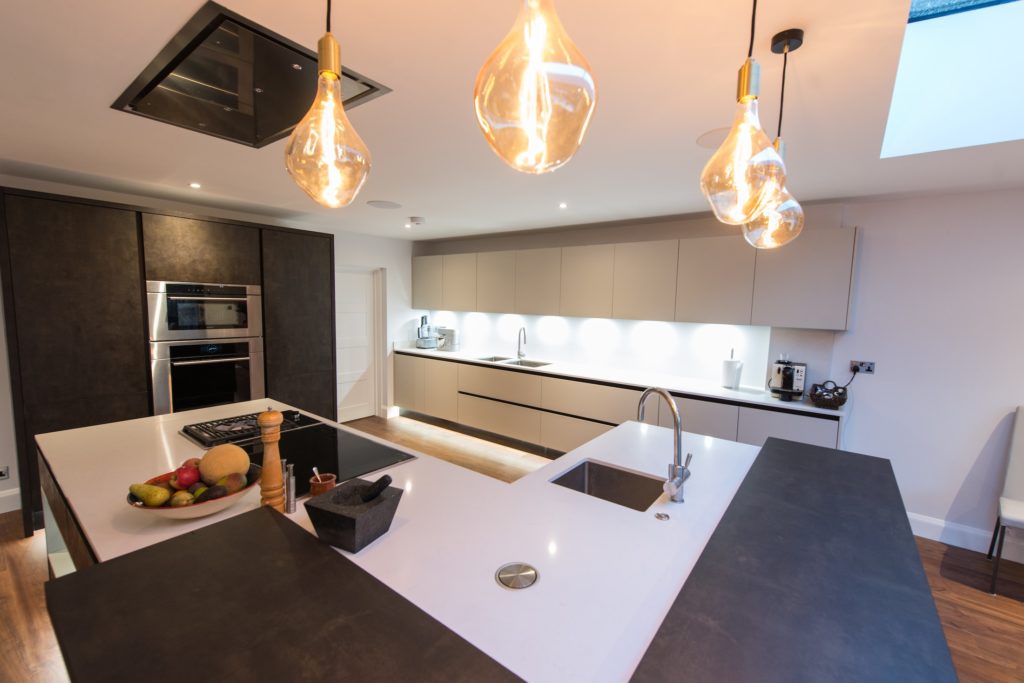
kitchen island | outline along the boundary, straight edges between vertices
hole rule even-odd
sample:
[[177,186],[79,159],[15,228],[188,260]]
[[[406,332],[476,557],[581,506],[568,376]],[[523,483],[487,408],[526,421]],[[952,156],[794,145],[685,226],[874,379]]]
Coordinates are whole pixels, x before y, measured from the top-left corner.
[[[346,555],[355,565],[508,670],[527,680],[627,680],[642,662],[650,668],[650,644],[675,643],[653,666],[670,673],[687,654],[672,625],[680,588],[701,589],[686,582],[723,517],[758,453],[754,447],[684,433],[683,450],[694,454],[685,503],[673,504],[663,495],[642,513],[550,483],[585,459],[660,477],[673,454],[671,430],[628,422],[509,486],[423,454],[387,471],[405,492],[390,532],[357,555]],[[99,501],[83,495],[97,490],[65,479],[74,471],[72,445],[81,457],[83,435],[99,455],[158,459],[160,472],[193,455],[194,446],[175,433],[184,423],[226,415],[223,408],[135,421],[38,437],[41,452],[101,564],[83,575],[67,580],[103,582],[103,563],[140,548],[152,553],[162,546],[146,547],[252,509],[257,501],[244,502],[212,518],[173,523],[162,520],[127,521],[145,515],[124,505],[123,488],[131,481],[154,474],[154,463],[132,464],[116,492]],[[913,595],[924,626],[909,638],[912,652],[927,653],[953,672],[919,561],[916,567],[899,565],[889,578]],[[540,579],[529,589],[514,592],[495,583],[494,574],[501,565],[520,560],[537,568]],[[908,526],[888,536],[895,546],[912,544]],[[234,415],[266,408],[266,401],[227,407]],[[305,529],[311,528],[302,506],[290,519]],[[862,459],[823,449],[813,449],[818,457]],[[902,617],[883,609],[873,617],[885,624]],[[59,638],[62,630],[61,607],[50,605]],[[748,617],[760,623],[775,617],[763,608]],[[70,663],[76,644],[65,637],[60,640]],[[807,645],[794,638],[793,646],[814,657]],[[706,605],[703,618],[714,621],[714,605]],[[156,456],[144,455],[148,446],[157,448]],[[835,613],[834,622],[841,629],[843,615]],[[891,494],[881,501],[891,509]]]

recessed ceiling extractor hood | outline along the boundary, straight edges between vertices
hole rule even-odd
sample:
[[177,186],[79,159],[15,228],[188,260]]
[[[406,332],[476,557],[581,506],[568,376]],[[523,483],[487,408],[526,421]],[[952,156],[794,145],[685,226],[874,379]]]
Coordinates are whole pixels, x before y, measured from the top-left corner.
[[[258,148],[285,137],[302,118],[317,92],[317,54],[213,2],[207,2],[171,40],[113,104],[113,108]],[[342,72],[342,91],[346,110],[389,92],[387,87],[346,68]]]

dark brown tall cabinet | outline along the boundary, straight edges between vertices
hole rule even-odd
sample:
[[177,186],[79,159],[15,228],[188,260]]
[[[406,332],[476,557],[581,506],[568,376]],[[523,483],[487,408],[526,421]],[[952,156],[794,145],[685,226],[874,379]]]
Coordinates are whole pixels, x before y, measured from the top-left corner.
[[337,410],[336,389],[333,276],[333,241],[330,236],[264,229],[262,235],[265,356],[266,362],[266,387],[270,396],[326,418],[335,419]]
[[12,387],[26,535],[33,529],[32,512],[42,510],[34,434],[147,416],[150,412],[143,295],[140,289],[141,263],[137,215],[134,211],[8,194],[3,198],[5,237],[0,265],[5,281],[5,312],[9,355],[18,361],[12,364]]

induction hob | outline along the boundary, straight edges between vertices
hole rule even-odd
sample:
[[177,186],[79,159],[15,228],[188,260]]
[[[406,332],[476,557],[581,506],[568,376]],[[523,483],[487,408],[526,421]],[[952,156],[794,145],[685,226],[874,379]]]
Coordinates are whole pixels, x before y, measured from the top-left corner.
[[[411,455],[369,439],[321,423],[317,425],[282,432],[279,444],[281,458],[294,466],[296,485],[296,496],[302,496],[309,492],[310,485],[309,480],[313,475],[312,468],[317,466],[319,473],[336,473],[338,483],[415,458]],[[263,445],[259,439],[237,444],[248,452],[252,461],[262,465]]]

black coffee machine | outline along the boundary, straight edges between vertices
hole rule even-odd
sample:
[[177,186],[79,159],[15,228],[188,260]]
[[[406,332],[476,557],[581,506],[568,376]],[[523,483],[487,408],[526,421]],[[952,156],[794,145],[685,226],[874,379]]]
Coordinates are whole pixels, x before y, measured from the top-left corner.
[[780,359],[772,364],[768,382],[768,387],[772,394],[783,401],[790,401],[802,398],[805,388],[806,364]]

